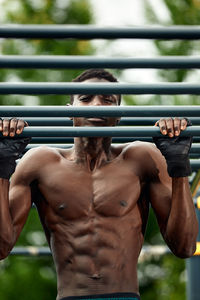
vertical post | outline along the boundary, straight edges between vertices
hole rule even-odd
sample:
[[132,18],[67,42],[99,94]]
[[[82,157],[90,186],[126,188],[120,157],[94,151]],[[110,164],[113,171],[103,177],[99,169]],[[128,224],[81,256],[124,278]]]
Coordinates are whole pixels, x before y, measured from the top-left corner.
[[[195,200],[196,212],[199,224],[199,231],[197,239],[197,248],[195,253],[193,257],[189,258],[186,262],[187,272],[187,299],[190,300],[199,300],[200,298],[200,195],[193,200]],[[199,185],[199,179],[200,171],[197,172],[196,178],[197,180],[195,186],[191,187],[191,191],[193,188],[193,195],[197,192]]]

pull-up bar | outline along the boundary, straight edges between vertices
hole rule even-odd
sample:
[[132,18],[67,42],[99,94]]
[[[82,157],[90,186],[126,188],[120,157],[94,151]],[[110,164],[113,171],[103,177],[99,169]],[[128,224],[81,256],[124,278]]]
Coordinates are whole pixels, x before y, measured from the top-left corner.
[[113,117],[164,117],[172,116],[183,117],[200,117],[200,106],[196,106],[114,106],[110,107],[106,106],[101,106],[97,107],[93,106],[87,107],[65,106],[0,106],[0,113],[1,117],[85,117],[92,117],[96,116],[100,117],[104,117],[108,116]]
[[[71,148],[75,145],[73,143],[71,144],[65,144],[59,143],[61,144],[44,144],[48,147],[59,148],[66,149]],[[198,158],[200,154],[200,144],[195,144],[193,143],[190,150],[190,154],[198,154]],[[25,149],[26,151],[31,149],[34,148],[41,146],[41,144],[32,144],[30,143]],[[120,145],[118,144],[112,144],[115,145]]]
[[[73,121],[66,117],[61,117],[53,118],[47,117],[49,118],[41,117],[34,117],[36,118],[31,117],[27,118],[26,116],[25,121],[27,121],[30,126],[72,126],[73,122]],[[138,117],[130,118],[122,117],[120,121],[119,125],[123,126],[127,126],[131,125],[133,126],[154,125],[158,118],[152,117]],[[190,117],[190,121],[191,121],[193,125],[200,125],[200,117]]]
[[200,57],[196,56],[195,57],[181,56],[170,56],[155,58],[130,58],[116,57],[112,58],[104,57],[78,56],[17,56],[5,55],[0,57],[0,68],[22,68],[26,69],[33,68],[33,69],[40,68],[57,68],[61,69],[68,68],[79,68],[77,69],[86,68],[117,68],[121,69],[126,68],[145,68],[168,69],[176,69],[174,68],[183,69],[187,69],[191,68],[195,69],[200,68]]
[[[58,143],[73,143],[74,141],[75,140],[71,137],[34,137],[31,139],[31,143],[38,144],[45,144],[45,145],[49,143],[57,144]],[[113,143],[129,143],[137,140],[141,141],[152,142],[152,137],[148,136],[150,137],[113,137],[112,140]],[[200,137],[198,136],[194,136],[193,138],[193,142],[195,143],[199,143],[200,141]]]
[[[157,127],[150,127],[143,126],[139,127],[55,127],[32,127],[24,128],[23,133],[19,136],[25,137],[29,136],[34,137],[57,137],[55,136],[64,137],[82,137],[80,136],[89,137],[144,137],[161,136],[160,129]],[[191,126],[193,127],[188,127],[185,131],[181,132],[181,136],[200,136],[200,126]]]
[[73,25],[24,25],[12,25],[0,26],[0,38],[15,38],[32,39],[45,38],[66,39],[70,38],[81,39],[185,39],[189,40],[194,39],[200,39],[200,26],[182,26],[160,27],[123,27],[113,28],[99,27],[88,25],[83,25],[79,26]]
[[200,84],[180,83],[170,83],[148,84],[134,84],[112,83],[91,83],[93,84],[66,82],[58,83],[54,82],[42,83],[25,82],[23,83],[0,83],[0,94],[11,94],[42,95],[53,94],[51,95],[59,94],[63,95],[76,94],[113,94],[155,94],[164,95],[187,94],[200,95]]

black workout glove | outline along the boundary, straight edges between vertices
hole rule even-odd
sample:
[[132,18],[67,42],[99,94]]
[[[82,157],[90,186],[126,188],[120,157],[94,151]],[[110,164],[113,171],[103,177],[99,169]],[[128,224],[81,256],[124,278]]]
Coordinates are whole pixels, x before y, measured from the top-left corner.
[[29,142],[30,142],[31,138],[0,138],[0,178],[2,178],[9,179],[12,174],[13,174],[15,170],[16,164],[15,160],[21,157],[22,157],[22,155],[23,151]]
[[[166,137],[162,136],[164,137],[153,137],[153,140],[157,147],[165,158],[167,163],[167,169],[170,177],[185,177],[190,176],[192,172],[189,159],[189,152],[191,147],[192,141],[192,137],[183,137],[179,136],[171,138],[170,137]],[[190,121],[188,120],[187,119],[188,125],[188,127],[192,125]]]

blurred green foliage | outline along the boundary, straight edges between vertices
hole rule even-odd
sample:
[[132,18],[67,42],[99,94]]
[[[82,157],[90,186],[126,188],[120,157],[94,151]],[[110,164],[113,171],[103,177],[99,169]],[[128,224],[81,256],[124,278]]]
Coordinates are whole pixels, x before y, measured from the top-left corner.
[[[51,257],[31,258],[11,256],[5,260],[0,262],[0,299],[7,300],[19,300],[23,299],[36,300],[55,300],[56,294],[56,276],[53,262]],[[28,0],[5,0],[1,5],[4,12],[4,23],[25,24],[87,24],[92,22],[92,17],[89,5],[87,0],[56,1],[44,0],[40,1]],[[185,267],[184,260],[178,259],[172,255],[167,255],[162,257],[154,257],[141,262],[138,266],[138,274],[140,285],[140,290],[143,300],[176,300],[185,300]],[[0,53],[7,55],[89,55],[94,53],[94,49],[88,41],[64,40],[16,40],[8,39],[0,41]],[[198,25],[200,20],[200,5],[198,0],[181,0],[177,1],[163,0],[170,13],[170,23],[164,24],[159,18],[159,11],[155,12],[149,2],[145,2],[147,19],[153,23],[164,25],[172,25],[181,24]],[[80,70],[11,70],[2,69],[0,75],[0,81],[67,82],[79,74]],[[25,245],[46,246],[45,237],[36,210],[32,208],[26,225],[16,245]],[[1,96],[0,105],[40,104],[45,105],[62,105],[66,103],[66,96],[36,96],[7,95]],[[159,55],[190,55],[199,52],[199,43],[192,41],[154,41]],[[147,99],[144,104],[154,105],[165,104],[198,104],[199,98],[195,96],[161,96],[157,95]],[[147,245],[164,244],[154,215],[151,209],[145,240]],[[157,72],[163,81],[186,81],[193,71],[183,70],[162,70]],[[124,100],[127,105],[135,105],[140,104],[140,97],[132,96],[124,96]],[[114,73],[119,75],[119,70]]]
[[[175,1],[167,0],[162,0],[162,1],[168,12],[169,17],[168,17],[167,21],[163,21],[159,14],[159,10],[155,10],[152,5],[150,1],[144,1],[145,5],[146,17],[148,21],[154,25],[170,26],[177,25],[199,25],[200,21],[200,2],[197,0],[179,0]],[[200,48],[199,40],[155,40],[154,43],[159,56],[184,56],[195,55],[199,54]],[[193,81],[198,82],[198,78],[200,77],[199,72],[196,70],[178,69],[180,70],[159,70],[158,74],[160,81],[173,82]],[[159,95],[155,96],[152,96],[152,100],[156,99],[156,103],[161,102],[158,104],[173,105],[199,105],[200,101],[199,96],[191,95],[182,95],[168,96]]]
[[[47,0],[38,1],[28,0],[22,0],[18,1],[14,0],[4,1],[1,5],[4,12],[4,23],[19,24],[88,24],[92,22],[92,15],[88,0],[53,1]],[[90,41],[84,40],[62,39],[64,40],[42,39],[44,40],[3,39],[0,44],[0,52],[5,55],[91,55],[94,51]],[[1,69],[0,76],[0,81],[49,82],[66,82],[70,81],[80,73],[80,70],[71,70],[23,69]],[[0,105],[18,105],[23,104],[28,105],[32,104],[49,105],[65,105],[68,100],[69,102],[69,97],[62,95],[25,96],[23,95],[4,95],[6,96],[1,96]]]

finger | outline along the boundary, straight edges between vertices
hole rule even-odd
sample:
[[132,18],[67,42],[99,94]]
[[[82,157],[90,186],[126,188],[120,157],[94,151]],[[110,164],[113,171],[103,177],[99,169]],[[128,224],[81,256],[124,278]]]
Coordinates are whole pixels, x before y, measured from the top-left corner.
[[157,121],[160,128],[160,132],[164,135],[168,134],[167,133],[167,131],[166,120],[164,119],[159,119],[161,120]]
[[25,124],[24,120],[20,119],[18,119],[16,131],[17,134],[21,134],[24,128],[26,123]]
[[155,122],[154,126],[157,126],[158,128],[159,124],[159,120]]
[[173,137],[174,135],[174,122],[172,118],[168,118],[167,120],[166,118],[167,133],[169,137]]
[[180,135],[181,127],[181,120],[179,118],[175,117],[174,120],[174,132],[175,136],[179,136]]
[[2,130],[3,136],[8,136],[9,133],[10,121],[9,119],[4,119],[3,122],[2,126],[3,126]]
[[9,134],[12,138],[15,134],[16,132],[17,119],[15,118],[12,118],[10,121],[10,125]]
[[184,117],[184,119],[181,119],[181,130],[185,130],[187,126],[187,121]]

